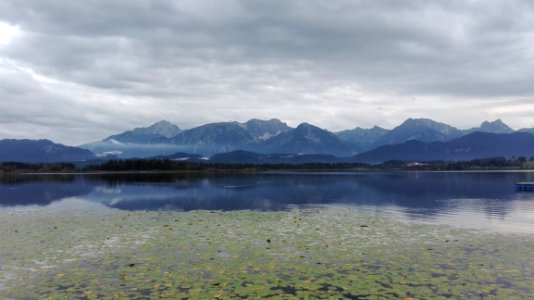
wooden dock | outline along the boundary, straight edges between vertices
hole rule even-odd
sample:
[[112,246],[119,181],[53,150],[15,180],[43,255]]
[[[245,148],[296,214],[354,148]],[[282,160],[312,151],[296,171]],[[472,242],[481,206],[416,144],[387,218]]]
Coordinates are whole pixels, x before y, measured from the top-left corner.
[[515,187],[516,191],[534,191],[534,182],[519,182],[515,184]]

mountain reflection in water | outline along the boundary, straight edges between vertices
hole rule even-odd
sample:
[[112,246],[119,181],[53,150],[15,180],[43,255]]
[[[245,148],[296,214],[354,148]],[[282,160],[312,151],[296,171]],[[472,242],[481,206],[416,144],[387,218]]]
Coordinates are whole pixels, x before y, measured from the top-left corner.
[[348,205],[375,212],[399,214],[408,219],[438,221],[452,224],[473,222],[481,228],[499,221],[507,226],[524,225],[534,225],[534,193],[518,193],[514,191],[514,183],[520,181],[534,181],[534,172],[394,172],[390,173],[297,173],[212,175],[192,174],[152,174],[44,175],[5,175],[0,177],[0,207],[4,209],[42,209],[47,208],[60,209],[68,200],[76,199],[77,204],[66,204],[70,208],[79,206],[80,201],[90,202],[105,208],[125,210],[262,210],[267,211],[287,209],[295,205]]

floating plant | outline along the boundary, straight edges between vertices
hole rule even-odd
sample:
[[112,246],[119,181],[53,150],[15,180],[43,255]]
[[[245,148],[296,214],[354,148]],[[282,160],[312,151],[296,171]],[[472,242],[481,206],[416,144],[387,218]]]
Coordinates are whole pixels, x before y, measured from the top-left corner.
[[188,212],[76,212],[72,213],[40,212],[0,212],[0,297],[15,299],[62,299],[66,298],[95,299],[250,299],[264,297],[283,299],[369,299],[472,298],[523,299],[534,294],[534,237],[526,235],[500,234],[445,226],[400,222],[380,214],[364,213],[348,208],[318,207],[276,212],[235,211],[229,212],[198,211]]

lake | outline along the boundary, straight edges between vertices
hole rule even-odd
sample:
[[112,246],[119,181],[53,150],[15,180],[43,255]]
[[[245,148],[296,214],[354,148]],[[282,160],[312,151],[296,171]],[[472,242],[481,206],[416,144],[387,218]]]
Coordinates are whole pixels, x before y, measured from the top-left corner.
[[514,183],[521,181],[534,181],[534,173],[528,172],[393,172],[389,173],[275,173],[223,175],[177,174],[110,174],[88,175],[21,175],[0,177],[0,209],[13,210],[51,210],[96,209],[189,211],[194,210],[243,210],[280,211],[296,206],[325,205],[344,205],[364,211],[372,211],[388,214],[407,220],[439,223],[483,229],[514,232],[534,232],[534,193],[522,193],[514,191]]
[[0,177],[0,298],[5,299],[325,299],[525,299],[534,295],[534,192],[515,192],[514,183],[521,181],[534,181],[534,172],[399,172],[367,173],[286,173],[223,174],[165,173],[152,174],[12,175]]

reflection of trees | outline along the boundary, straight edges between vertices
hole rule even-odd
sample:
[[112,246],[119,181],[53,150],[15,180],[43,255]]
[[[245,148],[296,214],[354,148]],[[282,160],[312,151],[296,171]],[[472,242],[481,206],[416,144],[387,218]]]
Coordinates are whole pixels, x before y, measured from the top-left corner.
[[[221,178],[235,176],[236,173],[226,172],[211,173],[201,172],[149,172],[141,173],[138,172],[134,173],[101,173],[85,174],[83,179],[98,184],[104,183],[110,186],[117,186],[127,184],[152,184],[156,185],[170,183],[192,182],[212,178]],[[244,177],[257,176],[251,173],[252,174],[240,174],[239,177]]]
[[33,183],[65,183],[72,182],[76,181],[78,176],[73,174],[48,174],[44,175],[40,174],[0,174],[0,185],[5,185],[7,184],[12,185],[28,183],[32,182]]

